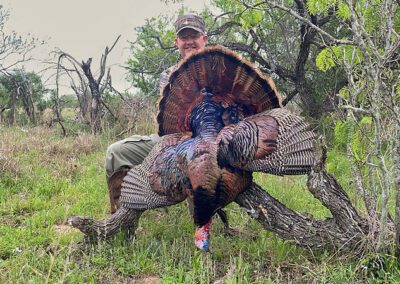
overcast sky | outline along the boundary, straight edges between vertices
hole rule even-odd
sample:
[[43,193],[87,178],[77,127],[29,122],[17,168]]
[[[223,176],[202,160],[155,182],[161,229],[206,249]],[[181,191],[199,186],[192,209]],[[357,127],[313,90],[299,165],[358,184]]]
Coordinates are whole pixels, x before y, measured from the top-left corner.
[[[128,86],[118,82],[123,81],[124,70],[117,66],[124,64],[129,56],[128,41],[135,41],[135,27],[142,25],[147,18],[176,11],[180,6],[171,4],[165,5],[161,0],[116,0],[110,1],[102,0],[0,0],[1,4],[9,11],[10,17],[6,24],[6,30],[14,30],[19,34],[25,37],[29,34],[46,41],[47,45],[36,51],[36,57],[45,57],[55,46],[70,54],[79,60],[93,58],[93,69],[98,70],[98,61],[106,46],[111,46],[119,34],[123,35],[110,55],[109,62],[112,66],[113,81],[120,89]],[[200,11],[210,0],[184,0],[184,6],[194,11]],[[26,66],[26,69],[32,69],[32,66]],[[35,68],[39,67],[36,63]]]

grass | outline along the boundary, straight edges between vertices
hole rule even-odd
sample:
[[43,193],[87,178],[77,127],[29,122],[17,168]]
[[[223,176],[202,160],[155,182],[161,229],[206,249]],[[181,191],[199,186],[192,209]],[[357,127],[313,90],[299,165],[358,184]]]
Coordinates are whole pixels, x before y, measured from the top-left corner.
[[[104,153],[110,141],[104,138],[83,134],[73,137],[62,138],[51,130],[42,128],[26,129],[0,128],[0,283],[366,283],[392,283],[400,280],[400,275],[396,263],[389,257],[383,256],[384,262],[379,262],[376,256],[368,256],[360,260],[344,256],[338,256],[331,252],[313,252],[296,246],[263,229],[235,204],[228,205],[227,210],[232,225],[248,234],[249,238],[235,238],[222,235],[222,223],[216,217],[213,230],[211,253],[205,256],[195,250],[193,242],[193,226],[185,202],[170,208],[167,214],[161,210],[146,211],[141,219],[136,240],[128,240],[121,234],[109,241],[90,246],[81,244],[83,235],[65,224],[71,215],[85,215],[100,219],[106,217],[109,211],[104,169]],[[255,179],[275,197],[292,209],[321,219],[331,215],[306,189],[306,177],[276,177],[256,174]],[[374,267],[375,271],[364,267]]]

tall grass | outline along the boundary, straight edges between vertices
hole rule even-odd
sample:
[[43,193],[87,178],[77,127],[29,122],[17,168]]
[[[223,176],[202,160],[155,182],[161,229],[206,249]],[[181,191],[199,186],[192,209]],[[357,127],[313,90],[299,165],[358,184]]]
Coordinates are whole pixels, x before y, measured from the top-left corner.
[[[65,224],[70,215],[85,215],[100,219],[108,215],[109,210],[104,168],[104,154],[110,139],[83,134],[72,137],[62,138],[52,130],[41,128],[33,128],[28,131],[16,128],[0,128],[0,283],[366,283],[393,282],[400,278],[396,265],[391,261],[384,262],[385,268],[373,256],[361,260],[336,255],[331,252],[313,252],[305,248],[300,248],[263,229],[235,204],[228,205],[227,212],[232,225],[245,233],[247,237],[237,238],[223,235],[223,226],[219,219],[215,218],[212,236],[211,253],[204,255],[195,250],[193,242],[194,227],[185,203],[170,208],[168,213],[158,210],[144,212],[134,240],[127,239],[121,234],[109,241],[91,245],[82,242],[83,235]],[[274,196],[294,210],[320,218],[330,216],[329,212],[307,192],[305,177],[274,177],[256,174],[255,179]],[[375,271],[367,269],[371,262],[376,266]]]

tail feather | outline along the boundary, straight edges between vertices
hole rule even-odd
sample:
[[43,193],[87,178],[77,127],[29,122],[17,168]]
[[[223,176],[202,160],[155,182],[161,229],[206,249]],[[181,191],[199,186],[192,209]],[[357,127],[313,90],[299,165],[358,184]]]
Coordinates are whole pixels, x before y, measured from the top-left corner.
[[272,80],[264,75],[249,62],[241,58],[240,55],[221,46],[211,46],[200,50],[180,62],[178,67],[170,76],[166,85],[161,91],[162,97],[159,103],[159,112],[157,116],[157,121],[159,125],[159,134],[162,135],[186,131],[190,131],[190,126],[188,120],[193,109],[199,102],[203,100],[202,89],[206,88],[213,94],[212,99],[215,102],[220,104],[226,108],[234,106],[240,109],[242,117],[247,117],[263,111],[281,106],[281,99]]

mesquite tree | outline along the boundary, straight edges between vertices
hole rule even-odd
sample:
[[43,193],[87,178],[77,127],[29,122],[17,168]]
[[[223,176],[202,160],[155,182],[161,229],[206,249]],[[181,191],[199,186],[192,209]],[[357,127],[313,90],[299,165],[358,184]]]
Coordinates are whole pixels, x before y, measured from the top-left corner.
[[[10,70],[5,74],[0,75],[0,108],[3,110],[9,109],[8,123],[13,126],[16,121],[16,116],[18,108],[22,108],[32,125],[36,125],[36,113],[38,104],[42,103],[45,90],[40,77],[35,73],[26,71],[22,69],[23,70]],[[0,122],[3,120],[0,117]]]
[[20,64],[32,59],[30,53],[38,44],[43,44],[43,43],[34,38],[26,39],[23,38],[14,31],[10,32],[5,32],[5,26],[10,14],[8,12],[1,4],[0,6],[0,73],[4,74],[8,74],[8,71],[11,70],[16,69]]
[[[395,242],[399,247],[399,212],[400,201],[399,172],[399,143],[400,117],[399,113],[400,97],[400,56],[399,52],[400,44],[400,18],[399,3],[395,1],[359,1],[347,0],[340,3],[338,15],[341,21],[346,24],[351,33],[351,44],[327,47],[320,55],[318,62],[320,67],[325,70],[334,67],[337,63],[344,67],[349,83],[347,87],[342,89],[340,93],[340,105],[345,118],[341,125],[347,140],[347,151],[352,164],[352,173],[354,177],[357,191],[363,197],[369,216],[373,219],[379,218],[379,225],[376,229],[378,235],[377,250],[384,250],[391,239],[393,220],[389,213],[388,203],[390,195],[395,189],[397,193],[396,218],[396,235]],[[334,5],[334,1],[327,1]]]
[[18,92],[20,92],[20,97],[24,104],[24,108],[31,122],[35,125],[34,108],[32,98],[32,90],[29,79],[17,78],[18,77],[17,73],[23,74],[26,71],[18,71],[20,65],[32,59],[30,53],[38,44],[42,44],[36,38],[25,39],[18,35],[15,31],[9,32],[5,32],[5,26],[9,17],[8,11],[0,4],[0,75],[1,73],[3,83],[8,86],[3,86],[2,90],[8,90],[7,94],[2,94],[0,98],[0,121],[1,123],[5,111],[9,109],[9,123],[14,125],[15,119],[16,107],[18,103]]
[[[325,42],[337,44],[341,42],[339,34],[336,39],[336,21],[332,12],[326,15],[311,15],[308,11],[304,1],[286,1],[289,5],[290,11],[299,17],[303,17],[304,21],[300,21],[284,10],[271,7],[265,4],[252,7],[241,1],[231,1],[217,0],[212,3],[223,12],[214,16],[213,9],[205,10],[202,15],[206,22],[210,44],[221,44],[242,54],[275,80],[284,99],[284,105],[291,101],[301,105],[303,113],[318,120],[323,113],[334,109],[336,101],[331,99],[332,95],[346,84],[346,78],[342,76],[343,72],[335,70],[325,73],[317,69],[314,60]],[[133,83],[145,94],[159,96],[158,83],[159,75],[163,70],[177,62],[179,55],[173,44],[174,33],[171,24],[176,17],[149,18],[146,24],[136,29],[138,33],[137,39],[132,45],[132,58],[128,63]],[[334,31],[332,36],[322,39],[319,32],[323,28]]]
[[[66,74],[70,79],[72,88],[76,93],[79,103],[81,113],[81,117],[86,117],[88,101],[90,100],[90,123],[92,132],[96,134],[101,132],[101,125],[102,107],[104,104],[102,97],[106,89],[110,88],[111,80],[110,68],[107,68],[107,57],[119,40],[120,36],[119,35],[111,46],[112,47],[106,47],[100,61],[100,70],[96,79],[93,74],[91,65],[92,61],[92,57],[85,61],[80,62],[71,55],[65,52],[61,51],[58,52],[57,71],[57,83],[59,75]],[[87,98],[89,94],[91,98]],[[64,58],[66,62],[64,63]]]

